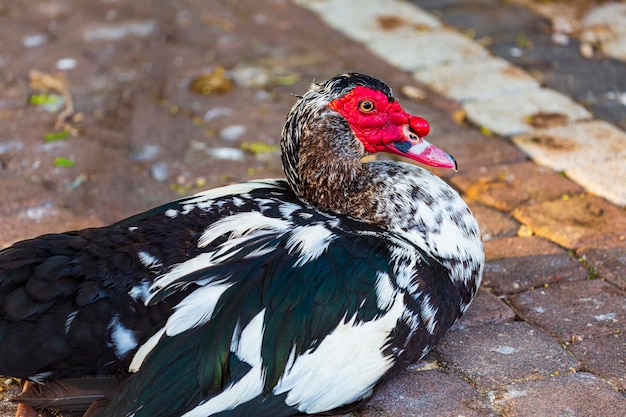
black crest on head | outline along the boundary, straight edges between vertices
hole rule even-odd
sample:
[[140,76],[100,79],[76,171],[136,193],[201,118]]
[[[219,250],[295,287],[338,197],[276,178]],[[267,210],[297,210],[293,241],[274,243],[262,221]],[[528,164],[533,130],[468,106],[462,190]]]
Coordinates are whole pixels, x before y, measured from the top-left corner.
[[390,101],[396,101],[391,88],[381,81],[377,79],[367,75],[359,73],[346,73],[334,77],[322,83],[318,84],[320,88],[324,91],[339,93],[338,96],[344,95],[357,86],[361,86],[370,88],[374,90],[380,91],[388,97]]

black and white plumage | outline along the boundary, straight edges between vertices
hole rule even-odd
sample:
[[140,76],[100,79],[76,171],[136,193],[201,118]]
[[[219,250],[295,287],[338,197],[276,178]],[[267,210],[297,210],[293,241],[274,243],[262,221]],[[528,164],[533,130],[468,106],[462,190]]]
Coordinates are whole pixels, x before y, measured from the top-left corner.
[[42,382],[63,378],[131,371],[131,375],[89,409],[85,416],[286,416],[348,410],[368,400],[379,385],[428,352],[469,305],[480,284],[484,260],[478,225],[459,195],[437,176],[415,165],[393,161],[360,162],[367,152],[387,151],[435,166],[455,167],[452,158],[422,139],[428,132],[427,122],[403,111],[385,84],[363,74],[345,74],[311,87],[290,112],[283,132],[282,149],[286,180],[259,180],[219,188],[167,204],[107,227],[45,236],[18,243],[0,252],[0,373]]

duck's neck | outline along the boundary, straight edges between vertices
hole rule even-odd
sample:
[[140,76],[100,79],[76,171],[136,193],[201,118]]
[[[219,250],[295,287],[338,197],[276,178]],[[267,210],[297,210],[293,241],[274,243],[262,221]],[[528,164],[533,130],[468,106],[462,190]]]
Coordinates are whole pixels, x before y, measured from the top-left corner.
[[370,172],[360,160],[364,152],[359,143],[352,138],[344,138],[343,136],[352,134],[344,119],[340,116],[326,113],[317,122],[313,130],[306,125],[290,126],[289,131],[283,133],[290,135],[283,143],[283,164],[288,181],[296,194],[314,206],[324,210],[368,220],[363,214],[375,212],[374,201],[367,191],[371,183]]

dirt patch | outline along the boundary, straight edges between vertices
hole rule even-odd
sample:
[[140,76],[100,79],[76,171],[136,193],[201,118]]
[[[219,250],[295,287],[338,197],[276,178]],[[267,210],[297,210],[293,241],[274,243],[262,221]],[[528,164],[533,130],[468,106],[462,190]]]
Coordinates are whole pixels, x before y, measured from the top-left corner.
[[574,142],[565,138],[548,135],[538,134],[540,135],[534,135],[528,138],[528,141],[546,148],[558,151],[569,152],[576,150],[579,146]]

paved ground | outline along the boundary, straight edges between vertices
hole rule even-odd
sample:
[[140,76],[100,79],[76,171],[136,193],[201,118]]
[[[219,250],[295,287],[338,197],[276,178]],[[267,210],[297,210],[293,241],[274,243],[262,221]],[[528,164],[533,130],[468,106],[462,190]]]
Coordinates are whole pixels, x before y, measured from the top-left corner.
[[[467,199],[480,222],[486,243],[487,262],[484,285],[471,309],[428,359],[412,367],[382,390],[369,405],[351,417],[397,416],[626,416],[626,199],[624,119],[626,111],[621,63],[610,61],[617,75],[604,102],[616,106],[606,113],[569,99],[580,99],[576,92],[560,88],[558,68],[550,73],[555,84],[496,59],[479,44],[484,34],[466,36],[475,3],[502,7],[503,2],[430,1],[341,1],[349,9],[336,9],[336,0],[260,0],[241,6],[239,2],[190,0],[178,2],[50,0],[46,2],[8,0],[0,8],[0,246],[43,233],[105,224],[187,193],[236,181],[282,175],[276,146],[286,112],[312,79],[324,79],[347,69],[366,72],[386,80],[400,95],[404,108],[427,118],[433,127],[430,139],[456,156],[460,166],[458,174],[441,172]],[[55,122],[70,98],[77,116],[67,126],[74,134],[65,137]],[[542,42],[530,36],[518,36],[513,54],[532,55],[529,42]],[[17,391],[17,381],[0,382],[5,397]],[[597,55],[591,68],[606,68],[606,59]],[[0,415],[11,416],[12,405],[1,403]],[[414,5],[435,12],[450,28]],[[568,49],[569,67],[580,65]],[[503,27],[517,15],[503,14]],[[500,110],[513,107],[515,119]],[[601,52],[601,41],[591,44]]]

